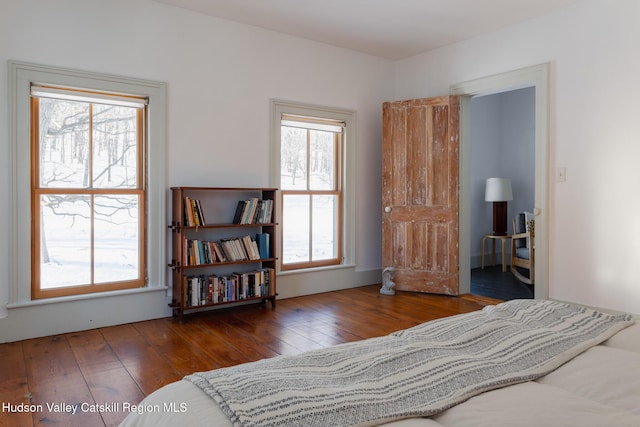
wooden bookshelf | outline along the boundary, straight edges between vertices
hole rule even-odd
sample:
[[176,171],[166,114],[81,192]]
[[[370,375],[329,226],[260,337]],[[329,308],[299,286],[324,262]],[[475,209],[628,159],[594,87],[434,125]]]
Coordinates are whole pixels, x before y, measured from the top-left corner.
[[268,300],[275,309],[277,292],[275,271],[276,265],[275,249],[277,236],[275,218],[276,188],[182,187],[172,187],[172,219],[169,228],[172,232],[172,252],[169,266],[172,271],[173,298],[171,304],[174,316],[181,318],[187,313],[200,311],[223,305],[256,302],[265,304]]

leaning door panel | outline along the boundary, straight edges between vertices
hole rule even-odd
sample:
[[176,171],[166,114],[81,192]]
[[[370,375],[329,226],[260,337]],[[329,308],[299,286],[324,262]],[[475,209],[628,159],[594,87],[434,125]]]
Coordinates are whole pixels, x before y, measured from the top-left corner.
[[384,103],[383,109],[383,268],[392,267],[396,270],[392,278],[398,290],[418,291],[454,295],[458,293],[458,97],[440,97],[425,99]]

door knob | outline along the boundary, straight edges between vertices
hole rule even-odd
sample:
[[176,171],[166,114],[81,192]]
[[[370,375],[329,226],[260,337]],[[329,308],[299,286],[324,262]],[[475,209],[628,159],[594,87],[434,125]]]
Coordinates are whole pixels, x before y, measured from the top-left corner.
[[390,206],[386,206],[384,209],[385,212],[388,213],[392,211],[392,207]]

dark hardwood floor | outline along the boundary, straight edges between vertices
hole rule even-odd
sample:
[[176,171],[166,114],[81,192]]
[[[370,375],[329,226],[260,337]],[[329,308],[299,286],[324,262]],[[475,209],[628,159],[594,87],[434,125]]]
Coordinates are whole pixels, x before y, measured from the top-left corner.
[[[433,319],[476,310],[498,301],[474,296],[450,297],[424,294],[400,293],[395,296],[379,295],[379,285],[279,300],[275,309],[253,305],[193,315],[180,322],[173,317],[28,340],[0,345],[0,426],[117,426],[127,413],[114,411],[115,403],[136,404],[153,391],[188,374],[251,361],[281,354],[294,354],[331,345],[383,335]],[[67,410],[79,405],[74,415]],[[50,405],[72,405],[66,407]]]
[[471,293],[474,295],[479,295],[506,301],[516,299],[529,299],[534,297],[534,287],[521,282],[512,274],[508,267],[507,272],[503,272],[500,265],[494,266],[487,266],[483,269],[477,268],[471,270]]

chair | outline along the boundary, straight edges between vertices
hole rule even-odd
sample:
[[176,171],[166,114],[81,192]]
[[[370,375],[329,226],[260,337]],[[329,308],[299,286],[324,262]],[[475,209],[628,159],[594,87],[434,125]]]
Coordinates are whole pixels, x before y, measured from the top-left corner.
[[[528,212],[519,212],[513,220],[513,233],[511,243],[511,271],[517,279],[524,283],[533,285],[535,277],[534,273],[535,257],[535,247],[534,243],[535,229],[534,231],[535,222],[533,214]],[[523,269],[528,270],[528,277],[521,273],[518,269]]]

